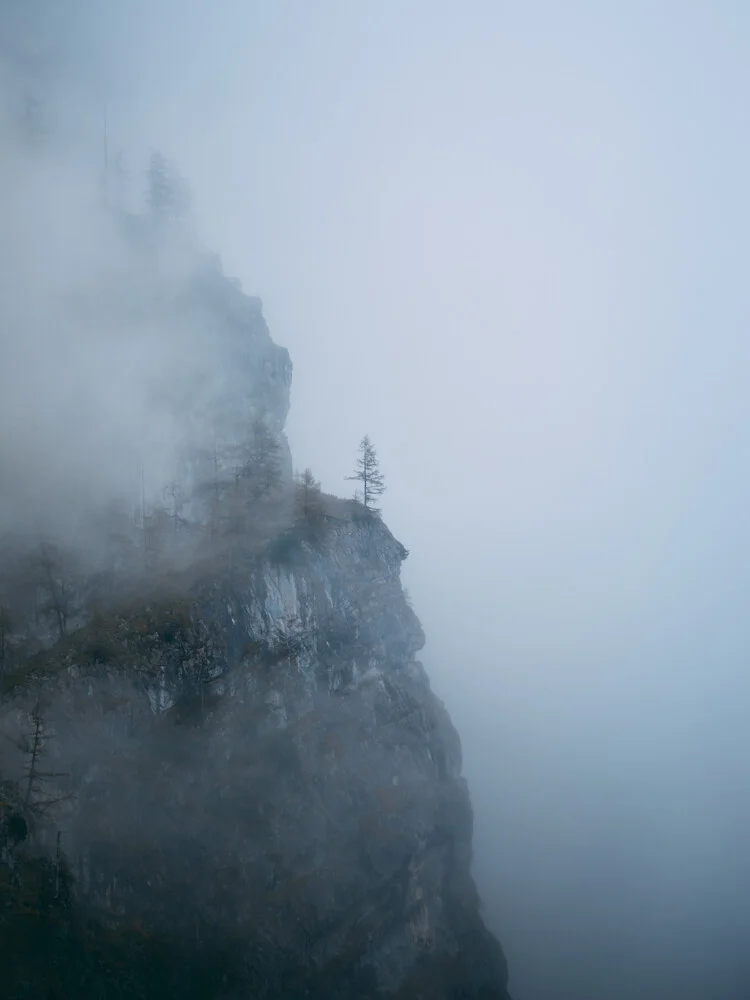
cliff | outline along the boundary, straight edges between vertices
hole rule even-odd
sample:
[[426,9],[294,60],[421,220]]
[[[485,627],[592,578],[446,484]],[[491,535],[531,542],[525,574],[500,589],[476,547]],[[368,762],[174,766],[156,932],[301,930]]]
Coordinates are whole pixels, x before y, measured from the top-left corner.
[[[8,737],[0,762],[6,781],[0,807],[0,888],[6,903],[1,931],[14,941],[14,996],[96,996],[335,998],[395,997],[428,1000],[506,1000],[507,971],[501,948],[484,926],[471,873],[472,813],[461,766],[460,740],[417,657],[425,637],[399,582],[406,551],[381,520],[351,502],[323,496],[313,523],[286,510],[291,462],[283,435],[291,372],[287,354],[271,342],[257,300],[247,299],[219,273],[205,270],[184,296],[171,300],[170,315],[220,334],[212,365],[222,391],[184,397],[196,424],[207,415],[235,449],[237,428],[260,419],[280,448],[282,478],[274,500],[284,517],[265,518],[263,538],[201,547],[204,511],[199,503],[174,523],[181,556],[166,572],[155,567],[92,605],[59,640],[41,642],[1,678],[0,727]],[[200,481],[199,448],[186,444],[188,475]],[[35,736],[46,760],[30,776]],[[37,949],[47,958],[24,962]],[[131,524],[135,540],[146,523]]]

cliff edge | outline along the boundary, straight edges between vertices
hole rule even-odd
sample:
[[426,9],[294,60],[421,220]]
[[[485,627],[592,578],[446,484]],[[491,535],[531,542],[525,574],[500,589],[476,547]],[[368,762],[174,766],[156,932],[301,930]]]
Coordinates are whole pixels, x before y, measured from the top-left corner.
[[[216,337],[215,373],[234,388],[211,397],[220,407],[187,392],[185,426],[210,418],[224,456],[242,451],[241,428],[260,421],[279,458],[274,498],[255,519],[265,527],[245,545],[245,522],[218,517],[219,453],[186,447],[183,469],[193,500],[167,523],[173,558],[166,571],[146,542],[146,571],[129,578],[125,558],[114,558],[107,583],[88,584],[61,634],[20,625],[15,659],[0,679],[0,727],[6,735],[0,761],[4,790],[0,798],[0,933],[13,944],[6,996],[257,998],[398,998],[418,1000],[508,1000],[506,963],[501,948],[483,924],[471,873],[472,811],[461,769],[460,740],[417,657],[424,635],[400,585],[400,565],[408,554],[383,523],[356,503],[321,495],[313,523],[289,512],[291,461],[283,434],[291,375],[287,354],[271,342],[257,300],[247,299],[219,273],[205,270],[188,294],[172,299],[170,324],[179,315]],[[140,552],[157,520],[143,512],[129,522],[130,552]],[[211,464],[216,490],[198,490]],[[240,482],[227,467],[222,483]]]

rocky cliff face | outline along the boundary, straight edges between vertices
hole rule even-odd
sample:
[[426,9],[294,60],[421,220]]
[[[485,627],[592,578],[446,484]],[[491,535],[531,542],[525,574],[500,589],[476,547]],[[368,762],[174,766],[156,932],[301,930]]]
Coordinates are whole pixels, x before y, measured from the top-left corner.
[[[18,872],[30,839],[6,833],[19,830],[31,715],[43,718],[44,802],[61,799],[37,824],[34,849],[52,854],[59,829],[74,904],[109,935],[122,935],[130,969],[158,942],[172,949],[170,962],[147,965],[163,996],[359,998],[382,996],[430,999],[505,1000],[507,973],[502,950],[483,925],[470,872],[472,820],[458,736],[416,656],[423,643],[422,630],[402,591],[399,568],[407,553],[382,522],[354,504],[326,496],[315,528],[290,522],[260,547],[194,563],[94,613],[70,635],[24,662],[1,681],[0,725],[17,743],[3,749],[2,773],[19,780],[17,801],[9,792],[0,808],[1,867]],[[289,358],[269,340],[258,304],[226,290],[218,298],[237,339],[227,354],[248,405],[280,436],[288,404]],[[149,995],[133,984],[111,996]]]

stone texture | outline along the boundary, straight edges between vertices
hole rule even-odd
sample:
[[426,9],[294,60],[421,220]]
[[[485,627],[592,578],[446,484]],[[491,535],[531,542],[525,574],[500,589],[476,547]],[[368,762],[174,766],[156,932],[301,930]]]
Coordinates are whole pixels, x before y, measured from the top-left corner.
[[[231,988],[215,982],[215,997],[395,997],[431,1000],[506,1000],[507,971],[501,947],[483,926],[477,893],[470,874],[472,817],[457,734],[416,655],[424,643],[423,631],[402,590],[399,571],[407,552],[378,517],[367,516],[354,504],[328,497],[320,530],[290,528],[254,554],[192,566],[89,621],[2,681],[0,724],[5,732],[21,731],[38,697],[44,714],[51,771],[65,774],[49,780],[50,794],[71,794],[46,837],[58,830],[75,872],[80,903],[108,925],[143,928],[143,933],[229,954],[235,970]],[[226,407],[228,434],[235,418],[263,411],[275,433],[282,437],[292,371],[287,354],[270,340],[258,301],[246,298],[221,276],[205,277],[184,301],[189,323],[208,322],[224,330],[224,355],[237,389]],[[23,760],[6,747],[2,763],[5,776],[20,776]]]

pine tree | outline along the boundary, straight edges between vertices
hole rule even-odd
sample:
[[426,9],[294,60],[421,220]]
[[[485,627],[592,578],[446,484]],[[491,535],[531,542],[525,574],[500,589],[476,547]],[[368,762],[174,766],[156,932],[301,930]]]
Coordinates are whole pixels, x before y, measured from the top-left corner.
[[320,482],[316,480],[310,468],[306,468],[302,473],[297,473],[295,480],[295,519],[309,525],[319,522],[323,513],[323,502]]
[[380,514],[380,509],[375,505],[375,501],[385,492],[385,488],[383,476],[379,469],[379,465],[376,453],[368,435],[364,435],[360,443],[359,450],[360,454],[357,460],[355,474],[345,478],[362,483],[361,492],[356,493],[354,498],[362,503],[364,507],[369,513]]

